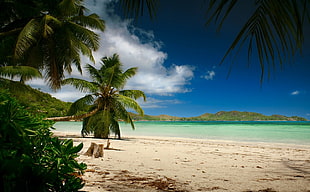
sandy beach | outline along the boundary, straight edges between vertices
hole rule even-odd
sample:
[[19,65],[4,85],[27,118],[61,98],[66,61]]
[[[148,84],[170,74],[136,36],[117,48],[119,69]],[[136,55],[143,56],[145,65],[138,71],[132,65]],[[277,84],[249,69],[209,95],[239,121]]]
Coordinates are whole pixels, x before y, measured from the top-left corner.
[[209,191],[264,192],[310,192],[310,146],[277,144],[273,143],[250,143],[230,141],[214,141],[194,139],[155,137],[136,137],[124,138],[121,140],[110,140],[111,144],[109,149],[104,149],[104,157],[100,158],[96,158],[83,155],[86,151],[92,142],[106,145],[106,140],[90,138],[82,138],[78,135],[67,133],[54,131],[54,135],[66,138],[72,138],[77,143],[83,142],[84,146],[78,159],[81,162],[85,162],[88,166],[83,178],[86,184],[82,191],[133,191],[183,191]]

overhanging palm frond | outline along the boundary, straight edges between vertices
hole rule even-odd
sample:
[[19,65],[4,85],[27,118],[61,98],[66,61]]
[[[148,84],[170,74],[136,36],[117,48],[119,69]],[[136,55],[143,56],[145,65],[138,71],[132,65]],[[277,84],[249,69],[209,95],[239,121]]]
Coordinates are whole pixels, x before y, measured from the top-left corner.
[[[209,25],[214,19],[216,22],[219,21],[219,24],[217,30],[218,31],[220,30],[225,20],[230,13],[237,2],[237,0],[224,0],[220,1],[216,0],[209,0],[207,13],[211,12],[214,8],[215,9],[214,11],[209,18],[206,23],[206,25]],[[221,16],[222,15],[224,16]]]
[[86,111],[88,107],[92,104],[93,104],[93,103],[95,99],[93,95],[92,94],[88,94],[90,95],[87,95],[79,99],[73,103],[72,103],[68,112],[68,115],[75,115],[80,111]]
[[123,10],[124,16],[128,18],[129,17],[133,17],[137,20],[140,15],[142,16],[144,14],[145,10],[145,8],[147,9],[150,17],[152,20],[156,15],[156,14],[159,2],[158,0],[120,0],[120,5]]
[[12,79],[12,78],[16,77],[16,76],[21,78],[21,82],[28,81],[26,80],[30,80],[33,78],[42,78],[42,74],[36,69],[32,67],[26,66],[2,66],[4,67],[0,67],[0,76],[8,77]]
[[75,78],[67,78],[62,81],[62,85],[70,84],[70,85],[74,86],[74,87],[82,92],[89,92],[94,93],[98,90],[95,84],[86,80]]
[[[264,74],[267,67],[268,75],[273,68],[275,70],[278,62],[281,68],[284,62],[290,62],[292,57],[295,55],[296,51],[302,51],[303,37],[303,25],[305,14],[300,14],[304,8],[301,8],[303,3],[308,0],[300,1],[285,0],[281,1],[256,1],[256,8],[253,14],[245,24],[227,51],[222,60],[221,63],[235,50],[237,56],[241,50],[241,48],[248,44],[248,57],[249,63],[253,52],[253,45],[258,56],[261,69],[261,83],[263,80]],[[211,1],[209,4],[209,12],[214,11],[207,23],[210,23],[211,19],[220,20],[219,28],[221,27],[225,19],[237,2],[234,0],[224,0],[220,1]]]
[[67,25],[68,29],[69,27],[72,33],[73,33],[75,38],[86,44],[89,48],[95,51],[96,50],[99,48],[99,35],[95,33],[95,32],[84,27],[76,23],[72,22],[68,22]]
[[15,49],[14,54],[15,58],[19,59],[24,55],[26,50],[27,50],[38,41],[37,34],[38,36],[38,32],[37,29],[40,28],[40,24],[38,20],[39,19],[31,19],[22,30],[19,35],[17,40]]
[[[48,84],[52,89],[59,89],[61,80],[64,78],[64,71],[70,74],[72,70],[71,66],[76,65],[77,69],[82,73],[80,54],[87,56],[94,63],[94,58],[91,52],[99,49],[99,37],[92,29],[104,31],[104,21],[100,19],[98,15],[94,14],[84,16],[85,7],[83,5],[83,0],[61,0],[53,1],[44,0],[44,2],[38,1],[27,1],[27,3],[19,1],[7,1],[3,4],[11,9],[4,12],[9,13],[9,17],[2,21],[5,27],[1,27],[0,33],[1,41],[0,51],[1,49],[0,60],[5,64],[9,63],[23,66],[28,65],[37,68],[46,72],[45,77]],[[30,9],[21,10],[19,6],[23,4]]]
[[79,13],[82,5],[82,1],[80,0],[74,0],[76,1],[68,0],[63,0],[58,4],[59,14],[61,14],[61,16],[70,16],[75,15]]

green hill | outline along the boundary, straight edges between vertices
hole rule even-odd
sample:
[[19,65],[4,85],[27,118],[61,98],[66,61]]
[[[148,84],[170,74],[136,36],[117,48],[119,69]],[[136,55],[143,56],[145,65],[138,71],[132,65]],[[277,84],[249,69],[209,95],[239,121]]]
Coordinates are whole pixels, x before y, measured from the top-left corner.
[[288,117],[281,115],[274,115],[268,116],[258,113],[252,112],[226,111],[221,111],[214,114],[208,113],[195,117],[179,117],[164,115],[155,116],[145,115],[144,117],[134,114],[132,116],[134,120],[144,120],[163,121],[307,121],[307,119],[300,117],[295,116],[289,117]]
[[27,85],[22,84],[18,82],[8,80],[4,79],[0,79],[0,90],[2,90],[6,89],[10,92],[11,96],[15,97],[28,111],[44,115],[48,117],[62,116],[66,115],[71,103],[61,101],[51,96],[50,94],[44,93],[36,89],[34,89]]

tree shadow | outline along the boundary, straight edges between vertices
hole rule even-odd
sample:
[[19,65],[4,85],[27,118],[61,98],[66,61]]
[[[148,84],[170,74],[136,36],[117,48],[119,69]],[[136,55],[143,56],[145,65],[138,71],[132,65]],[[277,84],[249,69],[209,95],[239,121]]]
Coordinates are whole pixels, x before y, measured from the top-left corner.
[[310,178],[310,160],[285,160],[287,161],[283,161],[283,164],[287,167],[300,173],[305,174],[303,175],[297,175],[294,177],[304,177],[309,176]]

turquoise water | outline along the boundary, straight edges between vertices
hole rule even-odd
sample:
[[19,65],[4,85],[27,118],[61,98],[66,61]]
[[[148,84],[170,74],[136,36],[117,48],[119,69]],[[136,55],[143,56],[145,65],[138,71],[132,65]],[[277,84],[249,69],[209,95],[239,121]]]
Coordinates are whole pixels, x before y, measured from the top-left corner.
[[[259,142],[267,142],[282,143],[297,144],[310,145],[310,122],[255,122],[187,122],[189,121],[184,122],[146,121],[139,121],[135,123],[136,130],[132,130],[129,124],[120,123],[121,129],[121,133],[123,137],[130,136],[157,136],[174,137],[193,138],[211,140],[231,140],[236,141]],[[59,131],[63,131],[79,133],[81,130],[82,122],[58,122],[53,126]]]

